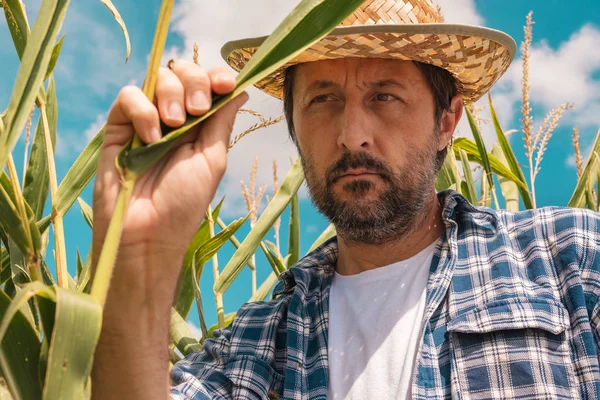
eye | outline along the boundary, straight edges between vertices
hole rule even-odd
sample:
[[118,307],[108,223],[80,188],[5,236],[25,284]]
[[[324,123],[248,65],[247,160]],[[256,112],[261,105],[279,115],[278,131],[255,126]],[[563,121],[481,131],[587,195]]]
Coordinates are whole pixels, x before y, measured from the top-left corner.
[[396,97],[389,94],[381,93],[379,93],[375,95],[375,99],[378,101],[383,102],[387,102],[391,101],[396,100]]
[[328,94],[324,94],[322,95],[317,96],[310,102],[313,103],[323,103],[328,101],[329,100],[329,96]]

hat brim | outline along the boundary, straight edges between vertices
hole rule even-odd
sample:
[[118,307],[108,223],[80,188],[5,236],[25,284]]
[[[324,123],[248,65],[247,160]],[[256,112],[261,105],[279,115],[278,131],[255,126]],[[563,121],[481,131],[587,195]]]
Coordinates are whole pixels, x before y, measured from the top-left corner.
[[[283,97],[283,79],[285,69],[292,65],[315,61],[350,57],[383,58],[418,61],[438,66],[449,71],[455,77],[459,92],[466,102],[474,102],[481,98],[507,70],[516,53],[516,43],[508,34],[489,28],[467,25],[436,23],[427,24],[379,24],[350,26],[337,28],[328,35],[279,69],[254,85],[260,90],[279,99]],[[268,36],[226,42],[221,51],[221,55],[230,66],[240,72]]]

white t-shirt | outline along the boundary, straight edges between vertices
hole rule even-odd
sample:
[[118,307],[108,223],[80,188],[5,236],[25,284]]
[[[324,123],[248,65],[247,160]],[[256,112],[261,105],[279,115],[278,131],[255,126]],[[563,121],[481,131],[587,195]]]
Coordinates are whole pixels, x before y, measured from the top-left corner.
[[437,242],[435,242],[410,259],[350,276],[334,275],[330,293],[329,308],[329,338],[328,345],[329,367],[328,399],[345,400],[384,399],[410,399],[413,372],[421,334],[421,326],[426,300],[426,290],[430,266]]

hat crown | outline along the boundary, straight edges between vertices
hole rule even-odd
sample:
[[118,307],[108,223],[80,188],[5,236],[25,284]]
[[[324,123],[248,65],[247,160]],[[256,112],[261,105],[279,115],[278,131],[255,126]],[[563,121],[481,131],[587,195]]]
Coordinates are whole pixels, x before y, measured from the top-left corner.
[[438,23],[443,22],[443,18],[441,14],[430,0],[366,0],[354,13],[341,23],[342,26],[382,24],[408,24],[431,23]]

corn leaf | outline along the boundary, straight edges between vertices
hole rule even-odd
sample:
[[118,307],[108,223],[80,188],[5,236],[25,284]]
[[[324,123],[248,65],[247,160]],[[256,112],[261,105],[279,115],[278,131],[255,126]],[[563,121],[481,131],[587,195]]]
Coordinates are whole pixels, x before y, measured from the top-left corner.
[[27,39],[29,35],[29,28],[24,10],[19,0],[2,0],[5,5],[4,10],[6,21],[19,59],[21,59],[23,55],[27,43]]
[[436,182],[436,191],[440,192],[447,189],[452,189],[458,192],[460,191],[461,185],[462,180],[458,171],[456,157],[452,151],[448,151],[448,153],[440,170]]
[[[229,240],[237,250],[240,246],[240,243],[238,239],[233,235],[232,235]],[[225,229],[226,225],[220,218],[217,218],[216,222],[217,222],[221,229]],[[255,267],[251,259],[250,259],[247,264],[250,269],[254,271]]]
[[476,189],[475,188],[475,184],[472,176],[470,162],[469,164],[467,153],[463,150],[459,148],[460,157],[463,169],[465,180],[460,184],[466,186],[466,194],[464,190],[462,195],[466,195],[471,204],[475,204],[478,202]]
[[274,272],[278,276],[286,270],[286,268],[274,252],[270,249],[261,241],[260,247],[268,261]]
[[109,10],[121,28],[123,32],[126,43],[126,63],[130,55],[131,49],[130,40],[128,32],[125,24],[120,14],[116,8],[110,0],[100,0]]
[[[208,220],[205,218],[193,238],[185,254],[180,275],[177,294],[176,297],[177,301],[175,307],[176,311],[186,319],[188,315],[194,298],[193,280],[194,278],[193,269],[193,265],[197,265],[198,258],[196,256],[198,250],[204,243],[210,239],[210,234]],[[212,213],[213,221],[217,220],[221,208],[224,200],[224,197],[216,206]],[[197,268],[200,270],[201,266]]]
[[35,24],[27,43],[17,75],[8,108],[3,120],[5,126],[0,135],[0,170],[4,169],[9,155],[12,151],[25,124],[35,99],[42,85],[43,79],[48,67],[52,52],[52,47],[49,43],[54,43],[63,21],[69,0],[44,0],[39,10]]
[[[229,313],[225,315],[225,316],[223,328],[225,328],[229,326],[233,321],[235,319],[236,313]],[[208,331],[209,333],[209,337],[214,337],[214,332],[217,330],[221,329],[218,324],[214,324],[216,325],[211,326]]]
[[[208,337],[208,329],[206,324],[203,305],[201,292],[199,282],[200,282],[204,264],[197,265],[194,258],[193,267],[193,272],[194,280],[193,278],[194,288],[194,294],[196,305],[197,311],[199,318],[200,327],[202,332],[202,338]],[[199,270],[196,270],[198,266]]]
[[91,229],[93,229],[93,211],[90,205],[87,204],[84,200],[79,197],[77,199],[79,203],[81,210],[81,212],[86,222]]
[[586,195],[585,193],[589,185],[589,181],[593,179],[597,179],[598,175],[597,172],[600,167],[600,163],[598,158],[600,154],[600,130],[597,135],[589,157],[582,174],[579,180],[572,196],[568,204],[569,207],[582,208],[586,208]]
[[[25,183],[23,191],[23,197],[30,206],[34,214],[36,221],[42,219],[44,208],[48,194],[49,184],[48,163],[47,158],[45,137],[43,129],[42,118],[39,118],[36,129],[26,173],[25,178]],[[50,77],[48,84],[48,89],[46,95],[46,109],[52,142],[52,148],[55,149],[58,108],[55,83],[54,78]]]
[[171,314],[170,335],[171,341],[175,346],[184,356],[194,352],[198,352],[202,351],[202,347],[199,342],[194,336],[188,324],[176,310],[171,309]]
[[[18,307],[14,311],[14,315],[8,323],[5,332],[0,342],[0,367],[2,375],[12,394],[12,399],[41,399],[41,387],[38,372],[38,367],[40,351],[40,342],[37,332],[31,323],[20,311]],[[4,321],[8,310],[11,306],[12,300],[4,291],[0,290],[0,321]]]
[[125,149],[119,156],[119,164],[121,168],[139,176],[167,153],[171,149],[178,144],[182,135],[192,127],[209,117],[228,102],[248,88],[273,72],[325,36],[362,4],[364,0],[303,0],[264,42],[238,76],[236,87],[231,94],[214,97],[212,109],[201,117],[189,117],[182,127],[166,132],[166,136],[161,140],[150,145],[133,149]]
[[244,266],[251,257],[256,251],[263,239],[297,192],[304,180],[304,175],[299,158],[291,168],[281,186],[260,217],[251,231],[225,267],[215,285],[214,289],[215,293],[224,293],[241,271]]
[[255,294],[250,298],[248,302],[255,302],[264,301],[275,285],[278,281],[278,275],[272,272],[267,278],[260,286],[257,290]]
[[[512,212],[519,212],[519,189],[520,189],[516,183],[501,176],[498,176],[498,178],[503,196],[505,200],[505,208]],[[508,163],[504,152],[498,142],[493,145],[491,154],[495,156],[501,163],[506,164]]]
[[308,251],[307,254],[312,252],[323,243],[336,235],[335,227],[331,223],[321,234],[315,241],[311,246]]
[[490,110],[494,126],[500,146],[505,158],[504,164],[508,166],[511,171],[524,185],[519,185],[518,189],[526,209],[533,209],[533,201],[525,177],[507,138],[500,124],[493,105],[491,95],[488,96]]
[[61,182],[56,193],[56,198],[55,207],[58,215],[64,216],[91,180],[96,172],[97,166],[103,139],[104,129],[103,127],[90,142],[78,157]]
[[[493,155],[488,153],[485,158],[487,158],[492,172],[493,172],[500,177],[503,177],[516,183],[519,187],[526,188],[527,186],[499,160]],[[476,162],[481,165],[483,165],[483,159],[480,153],[480,151],[476,144],[469,139],[460,137],[456,139],[454,143],[455,149],[455,153],[458,155],[459,148],[463,150],[468,154],[469,161]],[[488,181],[488,187],[489,185],[489,179]]]
[[77,281],[77,285],[76,289],[78,292],[89,293],[89,289],[88,285],[90,280],[91,266],[92,255],[91,257],[92,250],[91,245],[84,262],[83,261],[82,269]]
[[54,69],[60,53],[65,36],[66,35],[63,35],[54,47],[51,56],[46,73],[44,77],[44,81],[48,79],[52,73]]
[[48,354],[48,361],[43,394],[43,399],[83,399],[88,378],[91,372],[94,351],[100,334],[102,311],[100,305],[89,295],[75,292],[57,287],[56,292],[57,300],[53,331]]
[[[26,212],[29,220],[25,223],[21,220],[16,205],[16,195],[21,196],[21,193],[15,193],[9,180],[6,174],[2,173],[0,176],[0,224],[4,229],[6,233],[14,242],[23,254],[30,254],[37,253],[41,246],[40,233],[37,227],[33,213],[30,207],[25,203]],[[29,230],[33,241],[31,249],[26,231]]]
[[296,193],[293,197],[290,206],[290,214],[289,235],[288,250],[289,258],[287,264],[288,268],[295,264],[299,260],[300,256],[300,230],[299,207],[298,194]]
[[481,157],[481,165],[483,166],[488,184],[491,189],[494,185],[492,171],[488,154],[482,137],[478,127],[473,116],[471,112],[468,108],[465,108],[466,115],[478,149]]

